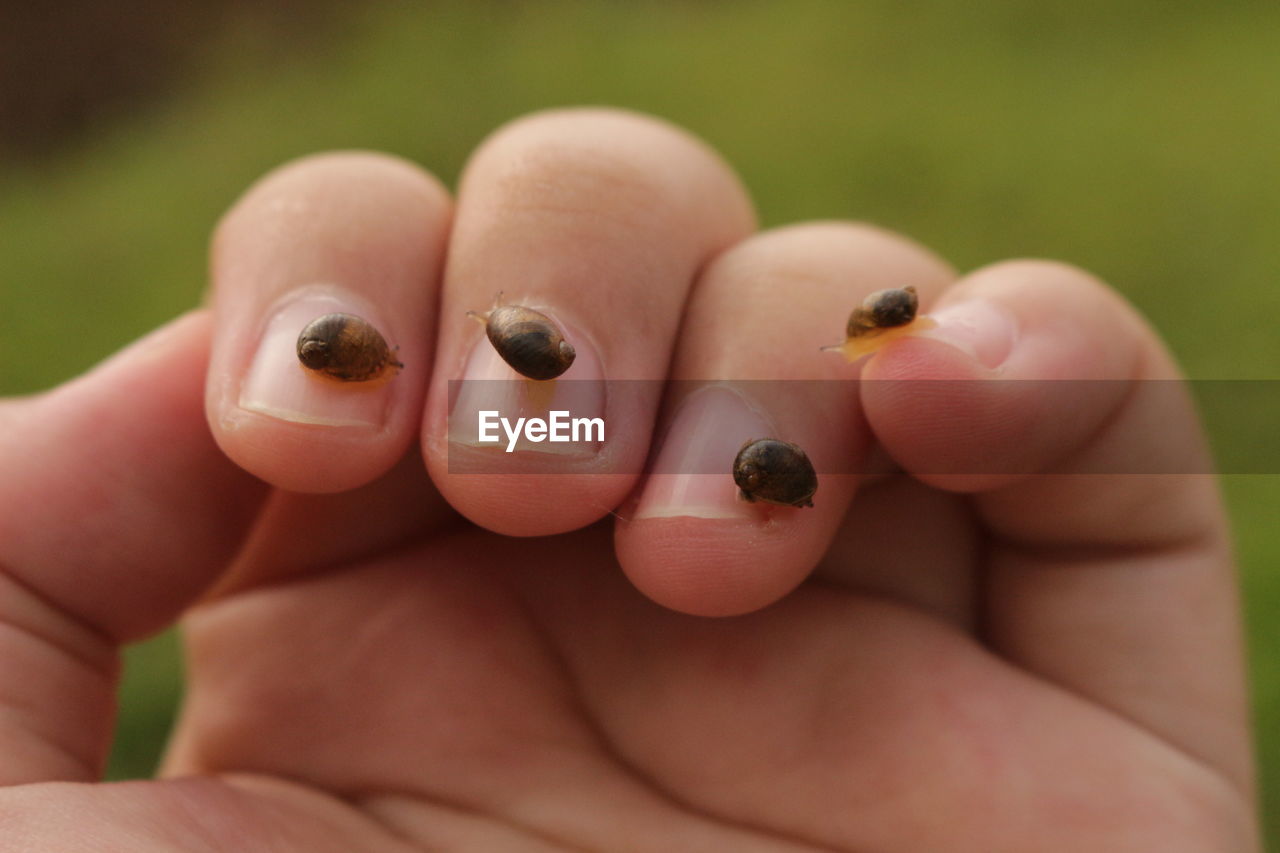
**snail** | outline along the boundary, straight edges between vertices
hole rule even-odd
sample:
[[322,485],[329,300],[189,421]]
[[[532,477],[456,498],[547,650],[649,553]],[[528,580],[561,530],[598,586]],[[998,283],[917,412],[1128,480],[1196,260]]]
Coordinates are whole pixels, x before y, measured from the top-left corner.
[[297,354],[300,362],[309,369],[341,381],[356,382],[369,381],[392,375],[405,365],[393,359],[392,352],[383,336],[372,324],[358,316],[342,313],[330,313],[309,322],[297,338]]
[[733,478],[740,490],[742,498],[749,502],[761,501],[785,506],[813,507],[812,498],[818,487],[816,471],[804,451],[798,445],[771,438],[748,440],[738,452],[733,465]]
[[910,333],[932,327],[935,322],[927,317],[917,317],[919,301],[915,287],[909,286],[899,289],[886,289],[873,292],[851,313],[846,326],[846,339],[843,343],[822,348],[823,351],[842,352],[850,362],[876,351],[892,340]]
[[466,313],[485,325],[488,338],[502,359],[521,375],[533,380],[548,380],[556,378],[569,369],[576,355],[574,348],[564,338],[560,330],[549,317],[532,309],[515,305],[502,305],[500,292],[493,308],[483,315],[473,311]]

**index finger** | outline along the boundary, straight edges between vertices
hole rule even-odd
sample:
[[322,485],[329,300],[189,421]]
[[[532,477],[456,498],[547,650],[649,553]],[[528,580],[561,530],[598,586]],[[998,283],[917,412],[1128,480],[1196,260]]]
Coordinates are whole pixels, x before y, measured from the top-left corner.
[[[349,152],[308,157],[276,170],[250,189],[219,224],[211,255],[216,326],[207,384],[206,405],[210,427],[220,447],[243,468],[274,485],[297,492],[338,492],[368,483],[391,468],[411,446],[419,424],[434,342],[436,295],[451,212],[449,196],[437,180],[409,163],[383,155]],[[338,380],[301,364],[297,344],[301,331],[318,318],[335,314],[356,317],[385,342],[386,356],[402,364],[398,371],[390,365],[375,377]]]

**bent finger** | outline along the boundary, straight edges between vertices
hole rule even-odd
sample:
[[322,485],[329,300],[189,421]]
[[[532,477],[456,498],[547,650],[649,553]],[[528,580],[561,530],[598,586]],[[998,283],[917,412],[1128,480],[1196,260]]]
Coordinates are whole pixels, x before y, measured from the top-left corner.
[[[832,343],[851,307],[872,291],[915,285],[926,304],[952,279],[949,267],[915,244],[870,227],[835,223],[816,223],[780,229],[753,237],[723,254],[700,278],[689,306],[671,377],[678,381],[664,408],[664,426],[652,469],[633,508],[626,510],[616,529],[618,558],[631,581],[654,600],[676,610],[703,615],[725,615],[758,609],[783,596],[803,580],[826,551],[851,501],[869,438],[858,404],[856,375],[842,359],[820,351],[819,344]],[[733,476],[736,455],[746,441],[767,438],[794,444],[809,458],[817,476],[817,494],[788,496],[812,500],[812,508],[746,501]]]
[[[755,228],[751,204],[732,170],[698,139],[657,119],[614,110],[560,110],[526,117],[500,130],[479,149],[464,172],[442,303],[440,341],[423,430],[423,452],[433,479],[453,507],[479,525],[509,535],[546,535],[578,528],[600,518],[625,497],[641,472],[684,301],[695,275],[711,257]],[[516,372],[498,352],[483,328],[466,314],[487,312],[501,291],[503,305],[535,310],[569,344],[557,378]],[[477,418],[487,411],[517,426],[522,415],[545,422],[553,411],[564,411],[582,423],[601,422],[603,429],[559,445],[531,431],[521,451],[504,438],[486,445]]]
[[[212,274],[217,326],[208,379],[208,420],[221,448],[242,467],[274,485],[294,491],[334,493],[366,484],[391,468],[405,454],[417,432],[434,343],[436,292],[450,215],[450,200],[440,183],[417,167],[384,155],[341,152],[304,158],[273,172],[248,191],[220,223],[213,246]],[[335,314],[360,319],[324,327],[334,346],[344,349],[320,369],[309,369],[299,361],[299,336],[314,320]]]
[[904,469],[939,488],[971,494],[989,540],[991,571],[986,592],[986,630],[995,649],[1057,685],[1066,687],[1161,735],[1247,788],[1251,776],[1238,607],[1223,512],[1203,435],[1179,372],[1153,331],[1122,298],[1090,276],[1062,264],[1026,261],[1001,264],[976,272],[950,290],[935,313],[938,329],[897,343],[878,354],[864,370],[863,405],[878,438]]

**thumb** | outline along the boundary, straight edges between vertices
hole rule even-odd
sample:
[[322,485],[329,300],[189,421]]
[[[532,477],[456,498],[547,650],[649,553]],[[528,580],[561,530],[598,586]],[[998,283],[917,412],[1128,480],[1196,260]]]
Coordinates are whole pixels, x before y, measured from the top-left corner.
[[1065,265],[1025,261],[998,265],[976,272],[947,292],[935,316],[934,339],[905,339],[876,355],[863,374],[863,409],[882,444],[909,473],[937,488],[968,494],[984,537],[987,564],[982,595],[985,638],[1005,659],[1148,730],[1219,773],[1241,790],[1250,790],[1252,777],[1239,609],[1225,520],[1208,449],[1187,389],[1159,338],[1129,305],[1098,281]]
[[162,628],[209,584],[235,551],[267,488],[229,462],[216,447],[204,419],[203,392],[210,328],[207,311],[187,314],[133,345],[84,376],[43,395],[0,403],[0,670],[6,674],[0,689],[0,785],[42,780],[96,778],[109,742],[119,645]]

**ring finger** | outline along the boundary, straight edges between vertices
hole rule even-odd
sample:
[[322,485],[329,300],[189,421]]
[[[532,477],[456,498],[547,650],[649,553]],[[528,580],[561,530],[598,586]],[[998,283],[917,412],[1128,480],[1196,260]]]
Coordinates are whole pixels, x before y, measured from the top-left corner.
[[[617,555],[633,583],[657,602],[684,612],[721,616],[753,610],[780,598],[802,581],[826,552],[851,502],[870,436],[858,404],[857,367],[818,346],[833,343],[849,310],[872,291],[914,285],[925,305],[954,277],[947,265],[913,243],[870,227],[831,223],[796,226],[758,235],[722,255],[701,277],[691,300],[672,369],[673,392],[667,399],[662,439],[649,478],[617,527]],[[818,472],[818,486],[811,508],[743,501],[732,474],[737,453],[746,440],[772,438],[799,446]]]

